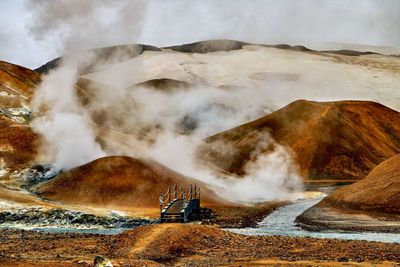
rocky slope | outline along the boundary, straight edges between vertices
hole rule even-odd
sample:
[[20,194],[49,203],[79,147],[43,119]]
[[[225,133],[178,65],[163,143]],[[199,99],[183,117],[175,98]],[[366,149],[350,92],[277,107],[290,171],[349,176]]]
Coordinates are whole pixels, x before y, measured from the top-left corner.
[[6,98],[16,98],[14,102],[17,102],[20,106],[22,103],[27,104],[23,101],[29,100],[33,93],[35,85],[36,87],[40,81],[40,74],[34,71],[27,68],[9,63],[8,62],[0,61],[0,84],[1,96],[2,104],[9,106],[12,104],[7,105],[7,102],[12,102],[11,100],[7,101]]
[[39,142],[39,138],[32,130],[28,124],[31,118],[31,112],[29,107],[29,103],[33,94],[35,87],[40,83],[40,75],[32,70],[6,62],[0,61],[0,137],[1,141],[0,146],[0,176],[4,179],[9,178],[13,171],[27,167],[33,160],[35,156]]
[[376,167],[363,179],[351,185],[346,186],[334,192],[319,203],[306,211],[296,219],[301,226],[308,229],[334,229],[370,231],[400,232],[400,206],[399,202],[400,196],[400,153],[383,162]]
[[376,167],[363,179],[353,184],[336,191],[322,201],[321,205],[328,204],[337,207],[341,207],[353,209],[368,210],[387,213],[400,214],[400,153],[383,162]]
[[[377,103],[365,101],[317,102],[300,100],[294,102],[279,110],[259,119],[213,136],[206,139],[207,145],[202,147],[199,154],[208,165],[214,165],[219,169],[230,173],[243,174],[246,163],[254,159],[255,152],[267,153],[270,147],[263,145],[271,134],[277,143],[290,147],[304,177],[311,179],[361,179],[374,167],[381,162],[400,152],[400,113]],[[258,150],[264,146],[263,150]]]

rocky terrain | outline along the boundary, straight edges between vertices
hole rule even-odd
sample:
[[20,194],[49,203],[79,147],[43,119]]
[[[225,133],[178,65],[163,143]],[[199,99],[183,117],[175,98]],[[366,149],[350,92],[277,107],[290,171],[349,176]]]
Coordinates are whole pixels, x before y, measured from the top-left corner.
[[346,186],[336,191],[315,206],[305,212],[297,219],[304,227],[313,228],[327,228],[332,229],[336,228],[350,230],[373,230],[400,232],[400,218],[399,214],[400,210],[398,199],[400,195],[400,155],[395,155],[377,166],[363,179],[351,185]]
[[241,175],[245,172],[244,168],[247,163],[254,160],[254,155],[268,153],[273,145],[264,145],[271,135],[275,141],[292,149],[295,158],[300,168],[303,177],[316,180],[331,179],[343,180],[348,179],[361,179],[373,168],[381,162],[400,152],[400,113],[377,103],[364,101],[312,102],[314,101],[298,100],[264,117],[210,137],[206,139],[207,145],[202,148],[199,153],[203,156],[207,165],[214,165],[220,170]]
[[228,232],[211,226],[170,224],[164,224],[142,227],[117,235],[59,234],[27,231],[1,230],[2,240],[0,247],[0,266],[91,266],[96,255],[102,255],[110,259],[114,266],[245,266],[336,266],[340,265],[353,266],[395,266],[399,260],[400,245],[360,241],[345,241],[326,239],[298,238],[271,236],[244,236]]
[[340,207],[346,207],[354,209],[366,210],[396,214],[400,214],[400,153],[383,162],[373,169],[365,178],[358,182],[336,191],[322,202]]
[[32,114],[29,105],[31,99],[35,88],[40,82],[40,75],[34,71],[23,67],[0,61],[0,137],[1,141],[0,158],[0,176],[3,183],[10,179],[11,175],[18,176],[19,171],[30,166],[33,162],[36,155],[39,143],[39,138],[32,130],[28,124],[31,119]]
[[[189,177],[174,171],[191,142],[185,143],[157,161],[152,158],[157,150],[149,149],[172,141],[161,137],[187,138],[193,135],[204,141],[197,154],[202,168],[211,168],[223,180],[226,173],[235,178],[246,174],[246,164],[280,146],[284,147],[296,162],[305,181],[360,181],[336,192],[300,217],[299,222],[313,229],[330,228],[333,220],[343,226],[337,214],[350,220],[345,230],[374,230],[389,231],[400,229],[397,185],[400,145],[399,83],[400,57],[367,50],[361,52],[346,49],[317,51],[301,46],[277,45],[262,45],[226,40],[213,40],[190,44],[160,48],[146,45],[129,45],[100,48],[86,52],[84,62],[79,63],[77,79],[71,86],[77,97],[76,113],[87,119],[97,143],[107,156],[70,169],[57,169],[40,156],[47,145],[29,124],[42,111],[32,114],[32,99],[41,81],[62,65],[62,57],[53,60],[34,71],[5,62],[0,62],[0,224],[14,226],[18,223],[35,227],[62,227],[76,229],[95,227],[106,228],[138,228],[116,235],[68,234],[4,229],[0,229],[0,266],[90,266],[95,256],[100,254],[110,258],[115,266],[181,266],[302,265],[332,266],[344,262],[351,266],[392,266],[399,261],[400,245],[358,241],[281,237],[242,236],[222,230],[218,227],[251,227],[286,201],[274,201],[249,205],[228,202],[216,194],[215,188],[196,177]],[[158,195],[174,183],[186,187],[194,183],[201,185],[202,205],[211,209],[212,218],[202,223],[215,226],[170,224],[139,226],[153,222],[159,215]],[[199,106],[181,96],[196,91],[189,99],[204,100],[210,92],[220,96]],[[201,131],[208,117],[217,118],[207,130]],[[165,165],[164,158],[178,157],[174,164]],[[169,109],[154,112],[153,108],[166,105]],[[186,109],[173,109],[181,103]],[[359,101],[342,99],[367,99],[372,101]],[[239,93],[239,98],[228,98]]]

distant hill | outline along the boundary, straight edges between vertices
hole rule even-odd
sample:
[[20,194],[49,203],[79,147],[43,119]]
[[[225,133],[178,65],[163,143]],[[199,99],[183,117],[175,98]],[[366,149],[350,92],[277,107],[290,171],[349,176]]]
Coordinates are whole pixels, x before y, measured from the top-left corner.
[[[89,73],[95,71],[98,67],[107,62],[107,64],[111,63],[115,63],[131,58],[133,58],[141,54],[145,51],[160,51],[160,49],[156,47],[148,45],[136,44],[130,44],[128,45],[120,45],[93,49],[86,51],[86,56],[92,56],[91,60],[85,64],[80,67],[80,74],[84,74]],[[62,57],[59,57],[46,63],[35,70],[39,73],[44,74],[57,67],[61,63]]]
[[158,197],[161,192],[165,193],[170,185],[183,185],[187,191],[190,184],[198,183],[201,187],[202,203],[208,203],[212,204],[225,203],[208,187],[203,183],[175,172],[155,162],[127,157],[117,156],[111,156],[98,159],[60,174],[52,180],[42,184],[37,188],[37,192],[43,197],[50,200],[61,201],[66,203],[81,204],[92,206],[132,208],[140,207],[145,208],[158,208],[159,202]]
[[[156,47],[151,45],[139,44],[134,44],[118,45],[93,49],[87,51],[88,55],[91,52],[94,57],[91,63],[81,67],[80,73],[83,75],[94,71],[95,66],[108,61],[115,63],[138,56],[145,51],[161,51],[165,49],[183,53],[198,53],[202,54],[206,53],[237,50],[241,49],[246,45],[252,45],[297,51],[304,51],[321,52],[351,56],[356,56],[372,54],[377,54],[372,52],[360,52],[353,50],[346,49],[318,51],[310,49],[301,45],[297,45],[293,46],[285,44],[268,45],[266,44],[254,44],[240,41],[224,39],[217,39],[213,40],[207,40],[186,44],[162,47]],[[40,73],[47,73],[58,66],[61,61],[62,57],[59,57],[44,64],[35,70]]]
[[[223,171],[240,175],[244,174],[244,165],[253,158],[254,153],[269,134],[279,143],[291,148],[303,176],[309,179],[360,179],[366,176],[371,169],[381,162],[400,152],[400,113],[375,102],[361,101],[317,102],[301,100],[292,103],[262,118],[210,137],[205,140],[207,144],[200,149],[199,154],[205,163],[212,165]],[[261,153],[267,153],[267,149]]]

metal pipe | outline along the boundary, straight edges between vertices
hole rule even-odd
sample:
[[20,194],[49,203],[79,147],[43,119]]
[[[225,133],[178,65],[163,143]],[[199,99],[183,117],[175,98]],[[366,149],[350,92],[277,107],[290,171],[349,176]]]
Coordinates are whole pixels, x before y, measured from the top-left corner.
[[160,212],[162,212],[163,204],[163,193],[160,193],[159,200],[160,208]]
[[192,189],[193,191],[192,186],[192,184],[190,184],[189,196],[189,200],[192,200],[192,196],[193,192]]
[[174,188],[174,198],[177,199],[178,194],[177,190],[177,186],[175,183]]

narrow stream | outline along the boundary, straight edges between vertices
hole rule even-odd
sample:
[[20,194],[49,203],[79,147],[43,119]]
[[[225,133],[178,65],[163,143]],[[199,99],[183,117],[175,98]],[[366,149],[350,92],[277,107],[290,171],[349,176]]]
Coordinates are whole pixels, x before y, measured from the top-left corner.
[[0,211],[0,229],[17,229],[49,232],[58,233],[80,233],[103,234],[117,234],[136,227],[155,222],[146,219],[132,218],[117,214],[114,210],[110,214],[96,215],[78,211],[71,210],[55,209],[44,209],[41,207],[17,207],[3,211]]
[[37,231],[53,233],[74,233],[89,234],[93,234],[112,235],[121,233],[127,230],[135,229],[133,228],[114,228],[92,227],[57,227],[35,226],[24,224],[1,224],[0,229],[13,229],[31,231]]
[[[325,238],[330,238],[352,240],[357,240],[376,241],[390,243],[400,243],[400,234],[386,233],[360,232],[348,232],[337,230],[314,232],[304,230],[297,226],[295,222],[296,217],[302,214],[306,210],[321,201],[325,197],[320,197],[315,199],[301,200],[295,203],[279,208],[268,216],[255,227],[236,229],[226,229],[236,233],[247,235],[272,235],[291,236],[302,237]],[[327,190],[321,190],[329,194],[334,188],[324,188]]]

